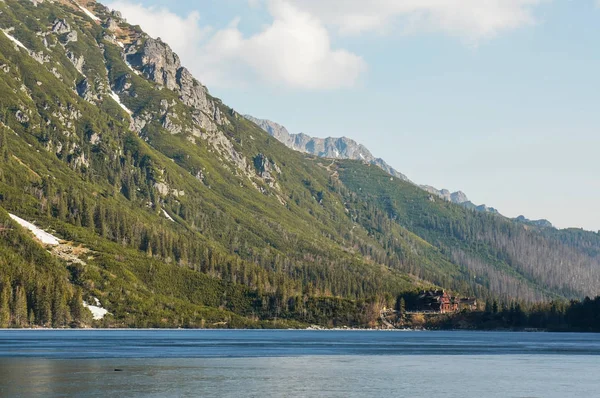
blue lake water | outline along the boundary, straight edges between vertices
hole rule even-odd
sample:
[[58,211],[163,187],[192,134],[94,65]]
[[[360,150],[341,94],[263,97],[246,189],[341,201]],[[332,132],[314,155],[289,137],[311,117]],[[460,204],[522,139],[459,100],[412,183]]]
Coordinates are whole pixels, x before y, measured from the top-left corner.
[[103,397],[107,396],[142,397],[200,396],[205,397],[431,397],[600,397],[600,335],[586,334],[468,332],[300,331],[223,331],[151,330],[105,331],[99,330],[49,331],[0,330],[0,396],[64,396]]

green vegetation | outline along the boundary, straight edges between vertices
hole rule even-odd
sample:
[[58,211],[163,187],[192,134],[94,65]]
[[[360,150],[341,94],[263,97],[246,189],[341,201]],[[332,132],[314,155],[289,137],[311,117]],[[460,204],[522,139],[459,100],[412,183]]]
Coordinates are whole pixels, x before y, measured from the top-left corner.
[[[484,311],[464,312],[455,314],[431,316],[419,325],[427,328],[438,329],[507,330],[542,330],[560,332],[600,332],[600,296],[593,299],[587,297],[582,301],[577,300],[568,302],[560,300],[547,303],[528,304],[520,302],[505,303],[489,302]],[[411,326],[412,320],[407,317],[406,326]]]
[[[0,326],[210,327],[302,327],[310,324],[364,326],[376,324],[381,307],[392,307],[399,294],[435,285],[487,300],[534,302],[550,298],[574,298],[592,294],[600,279],[600,237],[593,233],[536,229],[495,216],[478,213],[435,199],[411,184],[395,180],[377,168],[354,161],[332,162],[292,151],[208,94],[201,110],[186,105],[183,94],[157,83],[153,67],[144,65],[132,70],[125,62],[126,52],[140,51],[149,37],[122,21],[118,35],[133,43],[125,50],[114,42],[113,33],[66,4],[45,2],[33,7],[32,2],[0,1],[0,24],[32,51],[21,49],[0,32]],[[44,248],[7,216],[9,212],[33,223],[63,239],[69,256],[57,249]],[[96,322],[81,303],[97,299],[111,314]],[[77,33],[77,41],[65,42],[65,34],[50,31],[58,17]],[[128,115],[108,94],[114,90],[134,115]],[[109,13],[98,4],[94,11],[104,19]],[[87,93],[76,94],[82,81],[88,82]]]

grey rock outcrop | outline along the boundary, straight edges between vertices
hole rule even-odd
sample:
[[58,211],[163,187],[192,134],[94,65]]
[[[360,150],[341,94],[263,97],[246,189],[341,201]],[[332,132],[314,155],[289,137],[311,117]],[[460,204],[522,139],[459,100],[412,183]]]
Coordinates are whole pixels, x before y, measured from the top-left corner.
[[244,117],[256,124],[272,136],[290,148],[302,152],[308,153],[319,157],[345,159],[361,160],[379,167],[391,175],[404,181],[410,181],[407,177],[390,166],[382,158],[376,158],[366,147],[347,137],[335,138],[316,138],[302,133],[298,134],[292,134],[283,126],[271,121],[255,118],[249,115],[245,115]]
[[537,220],[531,220],[522,215],[512,220],[517,222],[537,227],[542,228],[554,228],[553,224],[549,221],[545,219]]
[[164,43],[159,39],[148,38],[140,47],[130,47],[131,53],[127,53],[127,61],[134,67],[142,72],[147,79],[173,90],[177,90],[179,87],[176,80],[177,72],[181,65],[179,57],[172,51],[168,45]]
[[104,26],[106,29],[113,32],[117,30],[119,27],[118,21],[114,18],[113,17],[109,17],[105,23]]
[[222,117],[221,113],[214,101],[210,99],[207,88],[194,78],[190,71],[181,65],[180,57],[166,44],[159,39],[148,38],[144,41],[139,40],[136,44],[127,48],[126,59],[131,66],[144,75],[147,79],[178,93],[183,103],[204,113],[211,121],[207,120],[201,115],[195,115],[202,127],[210,132],[216,130],[216,126],[210,125],[213,121],[217,126],[228,122]]
[[66,34],[64,39],[65,41],[65,45],[71,42],[77,42],[78,38],[78,35],[76,31],[71,31]]
[[71,32],[71,28],[67,21],[63,19],[56,19],[53,23],[52,30],[52,32],[58,34],[62,34]]
[[439,190],[434,187],[426,185],[419,186],[424,190],[428,192],[441,198],[456,204],[462,204],[470,201],[467,196],[463,191],[451,192],[446,189]]
[[85,59],[82,54],[82,56],[77,57],[77,55],[71,51],[67,51],[66,54],[67,58],[72,62],[74,66],[77,70],[78,71],[83,74],[83,68],[85,64]]
[[[404,181],[413,183],[405,175],[399,172],[386,163],[383,159],[374,157],[366,147],[347,137],[335,138],[316,138],[302,133],[298,134],[292,134],[283,126],[270,120],[260,119],[246,114],[244,117],[290,148],[302,152],[325,158],[331,158],[360,160],[377,166],[392,176]],[[433,201],[438,197],[448,201],[476,211],[499,214],[498,210],[484,205],[477,205],[471,202],[465,193],[461,191],[451,192],[445,189],[440,190],[427,185],[420,185],[419,187],[433,195],[429,199]]]

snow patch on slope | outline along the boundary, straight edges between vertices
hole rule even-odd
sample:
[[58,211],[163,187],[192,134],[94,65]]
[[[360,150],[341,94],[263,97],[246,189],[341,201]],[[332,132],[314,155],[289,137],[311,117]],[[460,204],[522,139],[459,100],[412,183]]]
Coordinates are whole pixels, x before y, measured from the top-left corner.
[[2,31],[6,37],[12,41],[19,47],[26,50],[28,53],[30,52],[28,48],[21,42],[17,39],[8,33],[7,30],[2,29]]
[[59,239],[35,226],[35,225],[24,220],[12,214],[8,214],[12,219],[20,225],[25,228],[32,232],[39,241],[46,245],[50,245],[55,246],[59,245]]
[[95,305],[91,305],[84,301],[83,302],[83,306],[87,308],[91,311],[94,320],[100,320],[104,318],[108,313],[107,309],[102,308],[100,302],[97,298],[93,297]]
[[89,17],[93,20],[96,21],[100,21],[100,18],[99,18],[87,9],[84,7],[78,4],[79,8]]
[[176,221],[163,209],[162,210],[163,214],[169,221],[174,222]]
[[129,114],[133,114],[121,101],[119,96],[113,91],[110,92],[110,97],[119,104],[119,106]]
[[132,71],[137,75],[141,75],[141,73],[133,68],[133,67],[125,58],[125,63],[129,68]]

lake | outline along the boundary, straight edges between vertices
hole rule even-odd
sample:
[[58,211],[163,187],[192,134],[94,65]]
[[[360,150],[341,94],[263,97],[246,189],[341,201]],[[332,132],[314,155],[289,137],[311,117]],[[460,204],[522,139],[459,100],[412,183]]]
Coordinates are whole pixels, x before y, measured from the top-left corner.
[[0,330],[0,396],[89,397],[123,396],[144,397],[184,396],[221,397],[453,397],[600,397],[600,335],[585,334],[471,332],[332,331],[166,330]]

